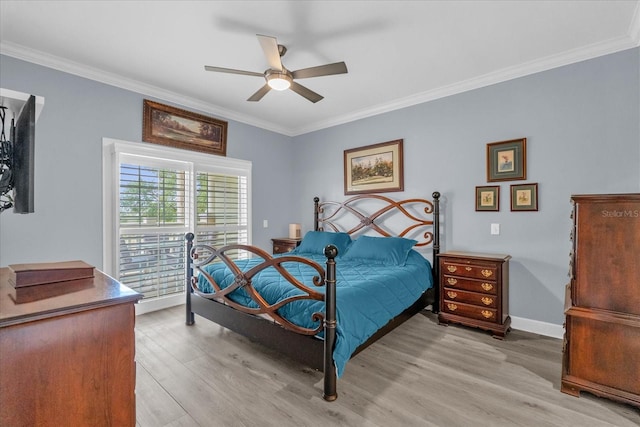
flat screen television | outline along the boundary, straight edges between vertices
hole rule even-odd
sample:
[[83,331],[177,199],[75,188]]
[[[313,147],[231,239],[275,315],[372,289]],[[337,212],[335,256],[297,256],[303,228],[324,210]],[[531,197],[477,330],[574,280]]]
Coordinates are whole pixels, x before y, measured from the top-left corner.
[[14,196],[14,213],[34,213],[34,173],[35,123],[36,101],[35,96],[31,95],[23,107],[12,128],[13,160]]

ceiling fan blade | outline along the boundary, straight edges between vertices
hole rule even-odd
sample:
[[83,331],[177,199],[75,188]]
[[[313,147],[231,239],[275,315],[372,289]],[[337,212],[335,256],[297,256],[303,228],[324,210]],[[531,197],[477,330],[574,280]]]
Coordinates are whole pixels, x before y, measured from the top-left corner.
[[301,85],[295,82],[292,82],[290,88],[291,90],[307,99],[312,102],[315,103],[323,99],[323,96],[320,95]]
[[205,70],[208,71],[227,73],[234,74],[246,75],[260,77],[264,77],[264,74],[255,72],[239,70],[235,69],[226,68],[210,66],[204,66]]
[[271,90],[270,85],[266,84],[262,87],[249,98],[248,97],[247,101],[259,101]]
[[261,46],[264,52],[268,63],[271,69],[282,71],[282,64],[277,41],[275,37],[266,36],[257,34],[257,36]]
[[313,67],[297,70],[292,72],[293,79],[299,79],[331,75],[339,74],[348,73],[348,71],[345,62],[339,62],[335,63],[319,66]]

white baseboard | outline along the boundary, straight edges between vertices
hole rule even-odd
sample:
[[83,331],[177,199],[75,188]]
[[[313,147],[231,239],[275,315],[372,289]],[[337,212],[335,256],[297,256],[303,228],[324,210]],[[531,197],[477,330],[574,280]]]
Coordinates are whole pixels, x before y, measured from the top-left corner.
[[139,315],[171,307],[185,303],[185,298],[186,298],[184,294],[180,294],[164,297],[156,298],[148,300],[142,300],[135,305],[135,309],[136,315]]
[[[562,339],[564,335],[564,326],[515,316],[511,316],[511,328],[554,338]],[[150,301],[142,301],[135,305],[136,315],[143,314],[182,304],[185,302],[185,296],[183,294],[173,296],[149,300]]]
[[564,335],[564,329],[563,325],[559,325],[535,320],[519,317],[511,316],[511,328],[524,331],[555,338],[562,339]]

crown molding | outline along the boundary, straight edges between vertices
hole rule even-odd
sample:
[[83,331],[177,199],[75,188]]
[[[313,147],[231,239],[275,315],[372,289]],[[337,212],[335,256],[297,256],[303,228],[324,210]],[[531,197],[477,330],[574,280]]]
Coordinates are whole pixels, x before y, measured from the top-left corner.
[[201,100],[189,97],[132,79],[74,62],[46,53],[9,42],[0,42],[0,54],[9,56],[67,73],[141,94],[145,96],[153,97],[187,107],[199,110],[205,113],[223,117],[229,120],[233,120],[288,136],[292,136],[288,129],[275,126],[271,122],[262,121],[254,117],[241,114]]
[[628,49],[640,46],[640,0],[636,8],[627,36],[619,37],[515,66],[506,68],[477,77],[399,99],[393,101],[314,123],[310,125],[296,128],[287,128],[276,126],[272,123],[209,103],[128,78],[70,61],[45,53],[7,42],[0,42],[0,53],[40,65],[170,102],[243,123],[287,136],[293,137],[408,107],[533,74]]
[[[399,99],[389,103],[381,104],[346,115],[316,123],[310,126],[293,129],[292,133],[296,136],[366,118],[380,114],[427,102],[522,77],[625,50],[636,47],[640,44],[640,1],[636,10],[634,21],[627,36],[616,38],[565,52],[515,66],[506,68],[477,77]],[[635,38],[632,31],[636,31]]]

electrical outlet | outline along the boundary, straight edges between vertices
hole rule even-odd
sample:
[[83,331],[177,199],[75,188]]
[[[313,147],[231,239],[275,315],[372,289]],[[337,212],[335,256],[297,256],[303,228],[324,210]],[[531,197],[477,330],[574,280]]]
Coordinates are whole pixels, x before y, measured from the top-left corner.
[[263,228],[268,228],[268,221],[269,220],[265,219],[263,221]]
[[500,224],[496,223],[492,223],[491,226],[491,235],[499,235],[500,233]]

